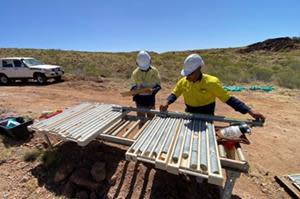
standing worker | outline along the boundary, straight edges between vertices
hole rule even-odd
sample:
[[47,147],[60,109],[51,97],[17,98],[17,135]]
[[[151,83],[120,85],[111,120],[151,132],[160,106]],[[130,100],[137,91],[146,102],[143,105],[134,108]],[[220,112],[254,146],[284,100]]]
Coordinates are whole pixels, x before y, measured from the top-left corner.
[[[131,89],[134,93],[138,93],[133,95],[133,101],[135,101],[137,109],[138,108],[155,109],[155,96],[161,88],[160,83],[160,76],[158,71],[155,67],[151,65],[151,58],[149,54],[145,51],[140,51],[137,56],[136,63],[138,67],[134,70],[132,74],[131,79],[133,83]],[[145,114],[140,112],[138,112],[138,116],[145,116]],[[153,117],[153,115],[151,114],[147,114],[148,117]]]
[[191,54],[185,59],[184,63],[184,67],[181,72],[181,76],[185,76],[179,80],[164,104],[160,106],[160,111],[167,111],[169,105],[176,101],[177,98],[183,95],[186,108],[186,112],[195,113],[207,114],[214,115],[215,107],[215,103],[216,97],[233,108],[235,110],[243,114],[247,113],[256,119],[265,121],[265,117],[260,113],[253,110],[244,103],[235,97],[234,96],[230,96],[228,92],[224,90],[218,78],[201,72],[201,68],[204,66],[204,62],[201,57],[197,54]]

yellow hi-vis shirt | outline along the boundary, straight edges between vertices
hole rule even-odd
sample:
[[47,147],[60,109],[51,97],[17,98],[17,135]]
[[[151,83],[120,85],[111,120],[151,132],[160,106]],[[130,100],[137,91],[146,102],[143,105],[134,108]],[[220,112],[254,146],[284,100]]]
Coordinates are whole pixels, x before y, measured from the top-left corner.
[[135,69],[132,74],[131,78],[133,85],[131,86],[137,86],[138,90],[140,88],[151,88],[155,86],[156,85],[160,85],[160,76],[158,70],[153,66],[150,67],[152,68],[147,71],[143,71],[138,68]]
[[222,102],[226,102],[230,97],[229,93],[223,89],[221,83],[218,78],[210,75],[204,74],[202,74],[202,78],[201,81],[192,82],[187,80],[186,77],[181,78],[177,83],[175,87],[172,92],[177,98],[183,95],[185,103],[186,104],[190,106],[195,107],[204,106],[215,102],[216,97],[220,99]]

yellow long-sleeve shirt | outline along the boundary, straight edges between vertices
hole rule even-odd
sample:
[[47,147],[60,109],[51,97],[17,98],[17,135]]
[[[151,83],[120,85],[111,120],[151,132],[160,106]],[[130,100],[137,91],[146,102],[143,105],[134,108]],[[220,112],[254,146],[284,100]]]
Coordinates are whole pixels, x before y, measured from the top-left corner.
[[221,83],[218,78],[210,75],[204,74],[202,74],[202,78],[200,81],[192,82],[187,80],[186,77],[181,78],[177,83],[175,87],[172,92],[176,97],[177,98],[182,95],[183,95],[184,99],[186,105],[194,107],[196,107],[208,105],[215,102],[217,96],[222,102],[226,102],[230,97],[229,93],[223,89]]

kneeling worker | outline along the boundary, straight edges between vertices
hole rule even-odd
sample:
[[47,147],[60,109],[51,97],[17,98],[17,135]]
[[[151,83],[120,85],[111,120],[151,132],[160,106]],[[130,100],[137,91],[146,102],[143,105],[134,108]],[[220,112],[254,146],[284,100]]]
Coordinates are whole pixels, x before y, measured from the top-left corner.
[[244,103],[235,97],[234,96],[230,96],[228,92],[224,90],[218,78],[201,72],[201,68],[204,66],[204,62],[201,57],[197,54],[191,54],[185,59],[184,63],[184,67],[180,74],[184,77],[179,80],[176,85],[172,92],[168,97],[165,103],[160,106],[160,111],[167,111],[169,105],[176,101],[177,98],[183,95],[186,106],[186,112],[194,113],[207,114],[214,115],[215,107],[215,103],[216,97],[233,108],[235,110],[243,114],[247,113],[256,119],[265,120],[265,118],[262,114],[251,109]]

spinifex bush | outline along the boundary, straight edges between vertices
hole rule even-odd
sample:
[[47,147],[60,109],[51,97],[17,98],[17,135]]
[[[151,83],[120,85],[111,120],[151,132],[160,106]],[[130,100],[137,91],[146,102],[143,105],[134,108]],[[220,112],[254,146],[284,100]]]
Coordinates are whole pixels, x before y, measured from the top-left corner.
[[[267,52],[269,51],[258,51],[245,54],[239,52],[239,48],[229,48],[225,49],[195,50],[191,51],[169,52],[159,54],[154,52],[150,52],[152,59],[152,64],[157,67],[164,82],[174,84],[180,77],[180,70],[182,69],[184,60],[190,53],[197,53],[202,56],[206,65],[202,68],[204,72],[216,76],[225,84],[249,83],[259,81],[271,83],[290,88],[300,88],[299,81],[300,69],[300,49],[295,49],[291,51]],[[0,57],[17,56],[34,57],[46,63],[61,65],[67,73],[82,77],[87,76],[99,76],[124,80],[129,82],[131,74],[136,66],[135,61],[137,52],[117,53],[90,52],[70,51],[57,50],[53,49],[49,50],[27,49],[0,49]]]

